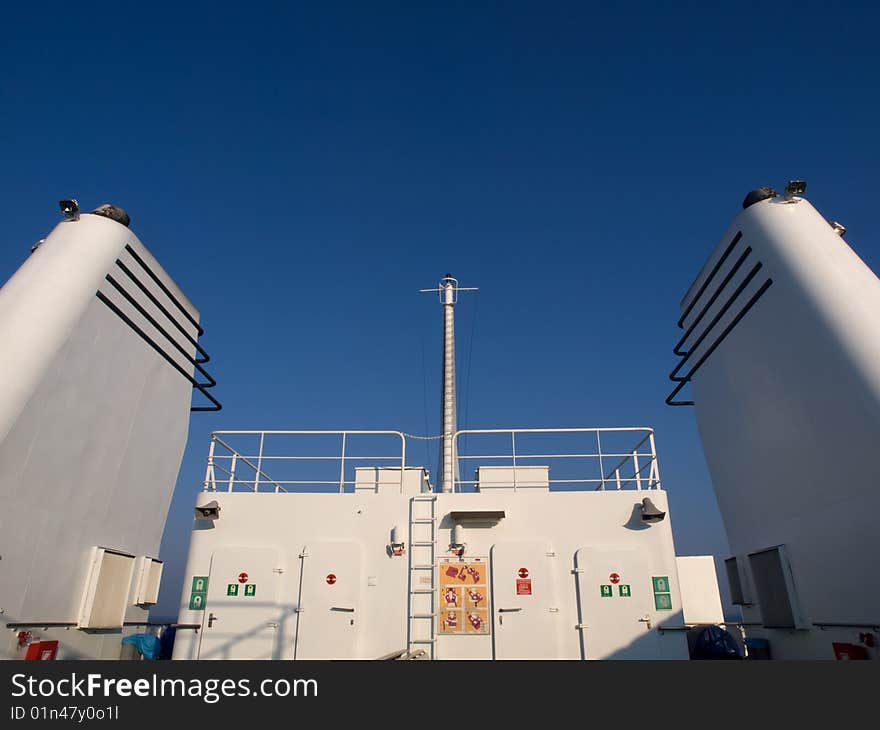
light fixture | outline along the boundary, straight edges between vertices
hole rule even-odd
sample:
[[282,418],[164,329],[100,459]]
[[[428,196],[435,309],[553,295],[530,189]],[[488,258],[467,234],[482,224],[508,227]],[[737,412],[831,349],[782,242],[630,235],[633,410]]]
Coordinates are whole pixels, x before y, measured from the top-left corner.
[[405,542],[400,538],[399,529],[395,524],[391,531],[391,536],[390,547],[393,556],[402,556],[405,552]]
[[466,546],[464,542],[464,529],[461,524],[456,522],[453,526],[451,533],[450,551],[457,556],[463,556]]
[[784,194],[784,199],[787,201],[791,201],[794,197],[803,195],[806,189],[806,182],[802,180],[790,180],[786,186]]
[[648,523],[653,523],[662,521],[665,517],[666,513],[658,509],[648,497],[644,497],[642,501],[641,509],[642,513],[642,521]]
[[78,203],[74,198],[69,200],[63,200],[59,201],[59,204],[61,211],[67,220],[75,221],[80,219],[79,218],[80,211]]
[[216,500],[212,500],[204,505],[195,506],[195,519],[213,521],[218,519],[219,517],[220,506]]

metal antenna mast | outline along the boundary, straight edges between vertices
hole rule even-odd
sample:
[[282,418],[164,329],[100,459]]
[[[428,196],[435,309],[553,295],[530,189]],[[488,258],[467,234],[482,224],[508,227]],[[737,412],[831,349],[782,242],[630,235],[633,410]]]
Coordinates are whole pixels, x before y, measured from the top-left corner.
[[458,280],[448,274],[439,283],[437,288],[420,290],[420,292],[438,293],[444,312],[443,365],[442,375],[441,466],[440,482],[444,493],[453,492],[458,470],[455,462],[454,445],[454,435],[457,429],[456,404],[455,361],[454,306],[457,300],[457,292],[477,291],[477,288],[464,288],[458,286]]

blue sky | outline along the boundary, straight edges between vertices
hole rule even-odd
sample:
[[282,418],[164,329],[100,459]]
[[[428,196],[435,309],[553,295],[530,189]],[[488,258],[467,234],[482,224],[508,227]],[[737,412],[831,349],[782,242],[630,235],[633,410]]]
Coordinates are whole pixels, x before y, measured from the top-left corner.
[[414,7],[378,3],[128,4],[17,4],[6,9],[0,44],[1,278],[5,280],[58,219],[56,200],[76,196],[86,210],[107,201],[127,208],[135,231],[200,309],[223,412],[193,415],[188,444],[161,552],[169,564],[160,609],[166,614],[176,602],[191,517],[211,430],[242,428],[397,428],[413,433],[436,432],[438,417],[440,307],[417,289],[434,285],[447,270],[482,290],[459,307],[459,360],[471,362],[461,407],[469,427],[653,425],[680,554],[726,553],[726,541],[690,409],[665,407],[680,298],[751,188],[801,177],[818,210],[848,226],[848,240],[872,268],[879,269],[875,214],[879,161],[877,10],[808,3],[646,4],[452,3]]

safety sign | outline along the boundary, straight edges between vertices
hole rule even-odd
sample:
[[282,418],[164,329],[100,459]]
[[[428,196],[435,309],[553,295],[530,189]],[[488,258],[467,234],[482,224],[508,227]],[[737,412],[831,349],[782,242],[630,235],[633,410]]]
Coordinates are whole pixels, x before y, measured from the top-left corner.
[[208,585],[208,576],[194,576],[192,581],[191,594],[189,606],[190,610],[204,610]]
[[337,577],[335,574],[331,573],[325,577],[326,582],[330,585],[334,585],[337,581]]
[[485,607],[486,603],[486,592],[484,587],[468,586],[463,589],[464,595],[464,602],[465,608],[473,609],[478,608]]
[[605,598],[606,597],[613,597],[612,587],[609,583],[600,585],[601,593],[601,597]]
[[516,595],[532,595],[532,583],[531,579],[516,579]]
[[462,608],[461,587],[457,586],[446,586],[443,590],[443,600],[445,608]]
[[244,596],[248,597],[252,597],[256,595],[256,584],[248,584],[244,586]]
[[239,586],[235,583],[227,584],[227,591],[226,596],[238,596],[238,590]]
[[241,572],[238,577],[238,582],[242,584],[247,583],[249,578],[248,574],[245,572]]
[[488,605],[487,559],[474,557],[464,562],[451,558],[442,558],[437,568],[440,579],[438,588],[439,596],[438,634],[476,635],[490,634],[490,625]]
[[652,577],[655,605],[655,610],[672,610],[672,601],[669,580],[667,576]]

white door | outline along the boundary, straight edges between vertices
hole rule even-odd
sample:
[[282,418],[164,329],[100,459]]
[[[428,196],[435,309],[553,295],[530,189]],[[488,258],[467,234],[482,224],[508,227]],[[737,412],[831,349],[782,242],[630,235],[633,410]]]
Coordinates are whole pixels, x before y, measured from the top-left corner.
[[557,558],[549,544],[541,542],[508,542],[495,544],[491,550],[493,618],[494,630],[494,658],[499,659],[552,659],[560,657],[558,599],[556,581]]
[[659,647],[657,635],[651,624],[653,593],[647,557],[643,549],[627,547],[584,547],[575,552],[575,561],[582,657],[586,659],[659,659]]
[[322,542],[308,544],[301,558],[301,568],[294,654],[294,659],[338,659],[357,658],[357,642],[360,624],[360,599],[363,582],[362,571],[362,547],[355,542]]
[[276,550],[259,548],[227,547],[214,552],[211,563],[198,658],[203,659],[268,659],[281,658],[281,649],[277,643],[279,616],[277,601],[280,561]]

